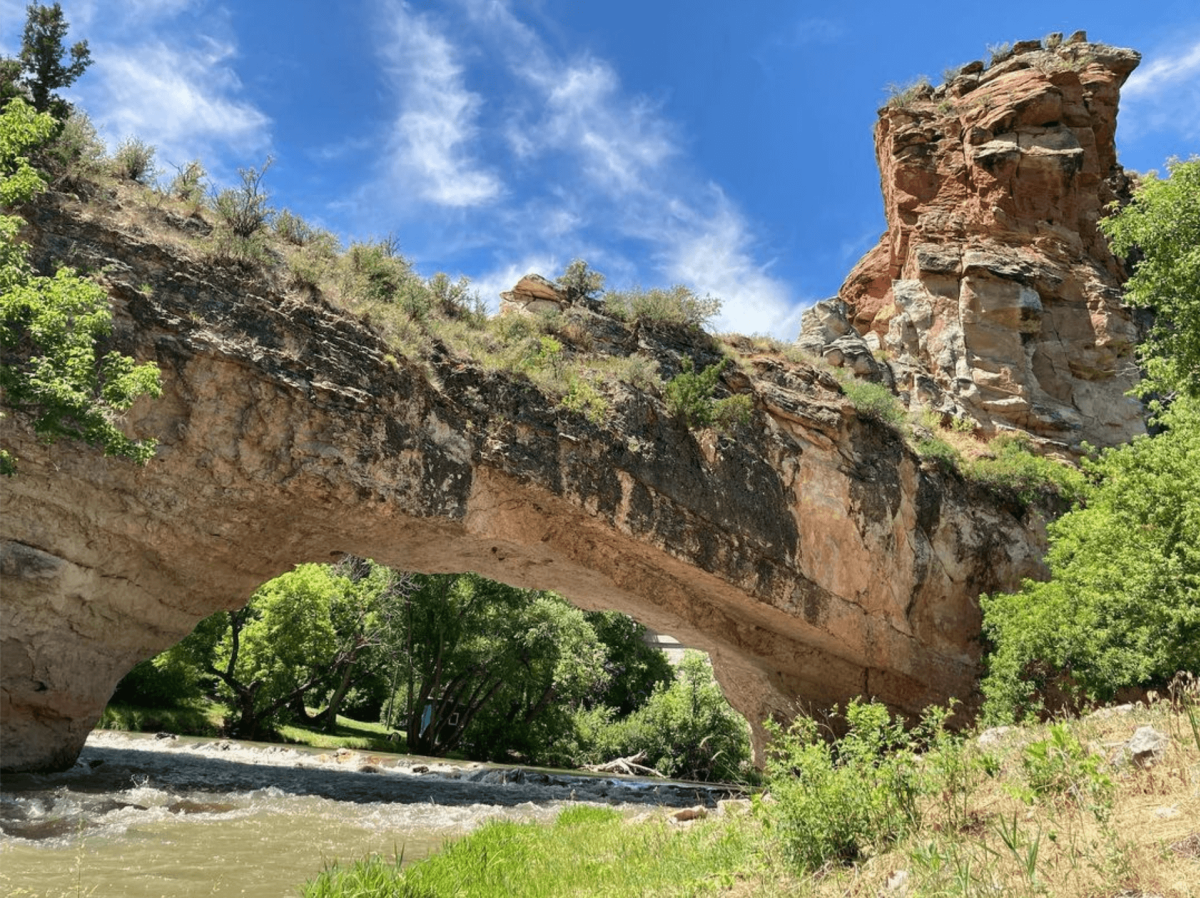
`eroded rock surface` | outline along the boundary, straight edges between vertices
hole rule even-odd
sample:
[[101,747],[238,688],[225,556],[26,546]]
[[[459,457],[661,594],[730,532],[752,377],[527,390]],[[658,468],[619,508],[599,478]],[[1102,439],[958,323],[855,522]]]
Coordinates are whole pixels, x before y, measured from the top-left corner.
[[[20,458],[20,475],[2,484],[2,762],[5,770],[60,768],[72,764],[117,681],[135,662],[171,645],[211,612],[241,606],[261,583],[303,561],[329,561],[348,551],[403,569],[437,572],[472,570],[512,584],[554,589],[584,608],[614,608],[709,652],[731,702],[753,723],[756,750],[762,753],[763,719],[866,694],[911,713],[954,695],[970,702],[977,670],[978,594],[1039,574],[1043,543],[1039,524],[919,462],[890,430],[856,417],[833,377],[768,353],[727,374],[722,388],[753,395],[754,418],[731,435],[688,430],[653,393],[622,386],[611,389],[609,413],[600,426],[553,403],[521,377],[490,372],[435,346],[429,366],[395,360],[371,327],[320,301],[292,295],[115,226],[119,211],[48,195],[30,215],[35,262],[46,270],[60,261],[104,272],[117,313],[117,346],[162,368],[165,394],[135,407],[128,420],[135,433],[160,439],[156,459],[142,469],[72,444],[39,445],[17,419],[5,419],[5,442]],[[699,369],[720,357],[712,340],[672,326],[622,323],[583,306],[572,311],[610,353],[648,352],[669,378],[688,355]]]
[[[1122,271],[1096,227],[1105,205],[1129,192],[1128,179],[1117,162],[1114,140],[1120,86],[1140,61],[1138,53],[1073,37],[1049,50],[1036,41],[1018,43],[1013,54],[985,69],[981,61],[964,66],[953,80],[880,110],[875,135],[888,229],[878,245],[857,264],[823,314],[806,318],[803,338],[840,365],[847,344],[859,339],[866,352],[883,350],[899,393],[912,404],[976,420],[986,433],[1007,427],[1028,431],[1043,445],[1076,450],[1084,439],[1099,447],[1118,444],[1145,430],[1142,405],[1124,395],[1138,379],[1133,353],[1138,331],[1121,302]],[[822,341],[830,317],[843,313],[853,332]]]

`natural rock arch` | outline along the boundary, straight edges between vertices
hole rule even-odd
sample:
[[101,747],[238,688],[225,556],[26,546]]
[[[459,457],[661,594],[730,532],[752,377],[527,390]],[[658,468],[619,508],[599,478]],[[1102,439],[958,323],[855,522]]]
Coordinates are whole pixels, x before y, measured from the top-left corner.
[[[618,391],[603,426],[557,407],[524,380],[435,353],[429,369],[397,360],[370,327],[320,301],[282,294],[272,286],[141,239],[66,197],[52,195],[30,215],[36,258],[45,267],[56,259],[105,271],[118,315],[117,344],[140,359],[155,359],[163,370],[164,396],[136,407],[129,420],[136,433],[159,437],[158,455],[142,469],[73,444],[38,445],[21,426],[7,423],[6,441],[22,460],[19,477],[5,483],[0,562],[3,583],[0,710],[4,770],[45,769],[71,765],[118,680],[133,664],[179,640],[204,615],[243,604],[260,583],[302,561],[325,561],[346,551],[407,570],[472,571],[516,585],[553,589],[585,608],[616,608],[708,652],[729,699],[752,723],[757,754],[763,747],[762,719],[806,704],[827,705],[865,693],[910,713],[952,696],[970,700],[977,670],[978,594],[1040,572],[1040,526],[920,461],[889,428],[857,416],[830,375],[762,352],[724,382],[755,399],[754,419],[732,438],[690,429],[667,414],[661,400],[634,389]],[[630,326],[590,313],[609,345],[707,364],[717,356],[711,343],[670,326]]]

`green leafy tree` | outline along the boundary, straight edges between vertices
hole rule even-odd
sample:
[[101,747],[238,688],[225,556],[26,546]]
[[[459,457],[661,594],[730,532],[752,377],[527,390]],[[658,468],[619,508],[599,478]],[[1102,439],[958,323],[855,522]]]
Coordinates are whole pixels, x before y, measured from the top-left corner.
[[1166,431],[1108,451],[1084,466],[1097,482],[1088,492],[1085,506],[1065,515],[1050,526],[1049,581],[1026,581],[1019,592],[982,597],[985,633],[993,645],[983,685],[989,717],[1002,721],[1042,709],[1048,687],[1075,693],[1075,699],[1108,699],[1121,687],[1162,683],[1179,670],[1200,671],[1200,482],[1200,400],[1185,397],[1177,400],[1161,419]]
[[[106,455],[130,458],[142,464],[154,455],[155,441],[130,439],[115,424],[141,395],[160,396],[159,371],[153,363],[136,364],[133,359],[113,350],[97,358],[97,344],[111,333],[112,317],[106,293],[100,286],[64,266],[52,278],[35,274],[17,237],[23,221],[17,216],[0,215],[0,406],[31,421],[34,432],[47,442],[60,438],[77,439],[102,449]],[[29,201],[45,184],[25,155],[51,137],[57,127],[51,116],[36,112],[21,99],[14,99],[0,115],[0,205],[9,207]],[[6,450],[0,449],[0,473],[11,476],[16,471],[16,459]]]
[[552,593],[534,593],[532,600],[518,611],[506,650],[511,654],[511,674],[494,697],[480,712],[465,735],[464,742],[472,756],[502,761],[515,752],[531,760],[546,760],[554,745],[573,730],[572,711],[588,697],[607,685],[608,677],[605,668],[606,651],[584,613]]
[[409,750],[422,754],[443,755],[460,747],[477,757],[502,757],[509,750],[539,751],[554,728],[545,721],[558,717],[562,704],[579,701],[603,678],[604,649],[581,613],[553,594],[511,587],[473,574],[414,576],[417,587],[408,610],[409,665],[405,719]]
[[600,754],[628,756],[644,751],[648,764],[666,775],[702,781],[735,781],[743,775],[751,755],[748,725],[728,704],[706,657],[701,652],[687,651],[671,682],[658,684],[644,706],[624,720],[611,723],[611,732],[599,734]]
[[49,6],[35,3],[28,5],[21,50],[15,59],[7,58],[0,62],[0,105],[24,92],[38,112],[50,112],[57,120],[65,119],[71,107],[54,92],[69,86],[82,75],[92,61],[86,40],[77,42],[68,49],[64,43],[68,28],[60,3]]
[[325,708],[314,717],[309,718],[303,700],[292,705],[299,716],[328,730],[332,728],[350,691],[361,682],[379,678],[374,675],[398,654],[403,624],[402,610],[413,587],[409,577],[366,559],[349,556],[332,569],[331,573],[348,581],[340,590],[334,592],[330,610],[330,617],[337,642],[337,652],[329,670]]
[[647,629],[627,615],[619,612],[589,612],[585,616],[605,648],[606,658],[604,664],[608,677],[608,684],[602,692],[589,698],[586,704],[590,706],[606,706],[613,709],[618,717],[627,716],[644,705],[658,684],[671,684],[675,673],[665,654],[646,643]]
[[1200,397],[1200,157],[1192,156],[1186,163],[1176,159],[1168,163],[1169,177],[1161,180],[1152,172],[1138,188],[1132,202],[1098,224],[1109,238],[1116,254],[1135,258],[1133,275],[1126,284],[1126,300],[1134,305],[1155,310],[1156,322],[1139,352],[1147,374],[1140,392],[1184,393]]
[[[340,565],[305,564],[262,585],[244,608],[209,616],[181,645],[191,661],[220,682],[219,690],[233,707],[225,726],[232,735],[248,738],[265,737],[279,721],[301,716],[309,723],[332,725],[341,704],[359,676],[373,660],[372,650],[386,644],[407,592],[406,582],[387,569],[356,558]],[[326,706],[314,717],[308,717],[305,701]]]

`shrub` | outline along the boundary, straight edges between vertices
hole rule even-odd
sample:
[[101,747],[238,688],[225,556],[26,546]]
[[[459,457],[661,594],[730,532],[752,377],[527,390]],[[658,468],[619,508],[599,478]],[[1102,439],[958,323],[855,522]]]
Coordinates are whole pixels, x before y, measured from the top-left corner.
[[371,303],[385,303],[399,306],[410,318],[423,319],[432,306],[432,299],[418,275],[407,260],[399,254],[395,241],[390,238],[379,240],[353,243],[340,261],[343,290],[351,299]]
[[683,324],[697,328],[704,328],[720,313],[722,303],[719,298],[708,296],[700,297],[692,290],[682,285],[677,285],[668,289],[634,290],[608,293],[605,297],[606,308],[610,314],[622,320],[632,321],[641,320],[663,321]]
[[1104,771],[1105,759],[1085,748],[1064,722],[1050,726],[1049,738],[1030,743],[1021,757],[1021,764],[1027,788],[1022,796],[1030,804],[1040,799],[1068,799],[1096,815],[1097,819],[1105,819],[1112,807],[1113,793],[1113,782]]
[[608,736],[611,756],[629,756],[641,751],[647,752],[648,764],[668,776],[703,781],[734,781],[744,778],[750,757],[748,725],[729,705],[714,677],[708,658],[699,652],[687,651],[671,683],[656,685],[645,705],[617,725],[616,731]]
[[1009,41],[993,44],[988,44],[987,48],[989,55],[989,66],[1003,61],[1012,55],[1012,45]]
[[304,219],[285,208],[276,212],[272,220],[272,225],[275,233],[285,241],[296,246],[304,246],[311,242],[316,237],[317,231],[308,224]]
[[1026,505],[1049,500],[1077,501],[1083,497],[1087,482],[1081,472],[1073,467],[1036,454],[1032,451],[1027,437],[1022,434],[1001,434],[989,442],[990,456],[983,456],[970,462],[965,466],[964,475],[969,479],[994,489],[1008,491]]
[[483,302],[478,293],[470,288],[470,279],[462,275],[455,281],[443,272],[437,272],[428,280],[426,285],[434,302],[442,313],[454,318],[465,317],[481,323],[486,315],[486,310]]
[[253,237],[266,226],[273,212],[268,203],[268,194],[262,190],[262,179],[274,160],[269,156],[261,168],[246,168],[238,170],[242,183],[239,187],[223,189],[214,198],[214,209],[233,236],[244,240]]
[[913,447],[920,457],[933,461],[942,466],[949,469],[956,469],[961,461],[961,457],[957,449],[945,441],[933,435],[919,436],[914,440]]
[[774,737],[770,747],[767,770],[769,789],[777,801],[772,810],[785,849],[801,869],[814,870],[829,862],[851,862],[861,857],[870,848],[881,849],[920,827],[917,799],[920,791],[915,752],[900,720],[892,720],[885,706],[874,702],[867,704],[852,701],[844,713],[848,731],[836,744],[825,739],[817,720],[802,715],[785,730],[772,722],[767,723]]
[[841,381],[843,391],[853,404],[860,415],[886,424],[901,431],[906,421],[906,413],[898,398],[884,385],[858,379],[846,375]]
[[754,400],[749,394],[738,394],[713,402],[712,415],[714,425],[720,430],[728,433],[736,427],[748,424],[754,408]]
[[683,420],[689,427],[704,427],[712,424],[714,415],[714,393],[722,371],[726,363],[725,359],[696,373],[691,357],[682,358],[680,373],[665,385],[664,397],[669,413]]
[[84,113],[73,110],[63,124],[57,135],[38,152],[38,160],[53,176],[56,184],[62,186],[77,186],[96,177],[102,171],[106,150],[89,117]]
[[119,145],[110,162],[110,169],[116,177],[148,186],[157,177],[158,171],[154,163],[156,148],[136,138],[128,138]]
[[931,89],[931,84],[927,75],[920,75],[911,81],[903,84],[890,83],[885,89],[889,95],[886,103],[886,107],[903,109],[908,107],[928,94]]
[[206,191],[207,172],[199,160],[192,160],[181,167],[177,167],[177,171],[168,188],[169,195],[191,204],[198,205],[204,198]]
[[562,406],[571,411],[582,414],[595,425],[602,425],[608,416],[609,408],[608,400],[599,391],[595,383],[584,375],[572,373],[568,376],[567,391],[561,402]]
[[556,278],[556,283],[565,288],[570,298],[586,297],[590,298],[601,293],[604,287],[605,279],[604,275],[589,268],[587,262],[581,259],[575,259],[567,266],[562,275]]

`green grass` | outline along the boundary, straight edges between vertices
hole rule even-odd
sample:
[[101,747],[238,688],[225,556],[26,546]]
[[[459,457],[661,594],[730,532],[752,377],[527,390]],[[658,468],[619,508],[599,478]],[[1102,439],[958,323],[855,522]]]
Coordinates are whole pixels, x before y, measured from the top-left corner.
[[345,748],[380,752],[403,753],[408,749],[403,732],[395,742],[388,741],[387,736],[393,731],[381,724],[362,722],[338,715],[332,731],[327,733],[305,725],[289,724],[278,727],[279,734],[284,742],[332,749]]
[[167,708],[144,707],[123,703],[110,703],[105,709],[97,725],[97,729],[123,730],[133,732],[169,732],[179,734],[202,736],[219,736],[225,710],[223,706],[201,702],[195,702]]
[[722,894],[739,881],[755,876],[755,826],[745,826],[737,817],[721,817],[684,828],[660,818],[632,825],[614,810],[580,806],[562,812],[553,826],[496,821],[447,846],[443,852],[401,869],[402,858],[390,860],[374,857],[345,867],[334,865],[302,888],[305,898],[360,895],[381,896],[538,896],[579,895],[640,896],[662,894]]
[[[205,737],[216,737],[222,734],[223,721],[229,712],[227,706],[218,702],[199,700],[170,707],[144,707],[126,703],[109,703],[96,727],[103,729],[123,730],[133,732],[164,732]],[[279,742],[329,749],[343,748],[376,752],[403,753],[407,750],[405,737],[402,731],[397,741],[388,741],[388,735],[395,731],[380,724],[360,721],[339,715],[332,730],[325,732],[315,727],[293,723],[277,726]]]

